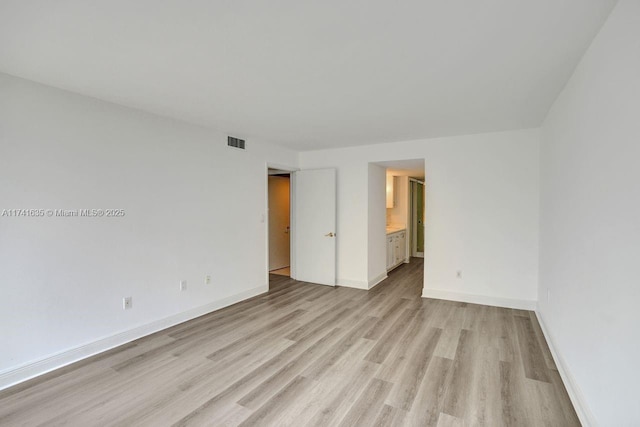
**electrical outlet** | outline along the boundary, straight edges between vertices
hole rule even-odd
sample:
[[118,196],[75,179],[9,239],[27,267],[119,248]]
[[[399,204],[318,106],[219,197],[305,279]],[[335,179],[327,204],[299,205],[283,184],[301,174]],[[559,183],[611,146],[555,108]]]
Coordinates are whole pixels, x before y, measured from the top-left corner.
[[206,275],[205,278],[205,284],[211,284],[211,277],[210,275]]
[[132,307],[132,297],[124,297],[123,300],[123,309],[126,310],[131,309]]
[[458,270],[456,274],[457,274],[457,278],[461,279],[462,277],[462,270]]
[[186,291],[187,289],[187,281],[185,280],[181,280],[180,283],[180,290],[182,291]]

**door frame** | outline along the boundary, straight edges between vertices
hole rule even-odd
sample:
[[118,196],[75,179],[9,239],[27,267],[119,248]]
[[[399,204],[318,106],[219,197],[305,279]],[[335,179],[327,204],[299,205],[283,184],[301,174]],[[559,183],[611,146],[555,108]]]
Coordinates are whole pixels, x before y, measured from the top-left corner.
[[267,288],[269,285],[269,199],[269,169],[277,169],[290,173],[290,186],[289,190],[290,212],[290,228],[289,232],[290,248],[290,278],[295,279],[296,252],[295,247],[295,232],[296,228],[295,223],[295,172],[301,169],[294,167],[270,162],[266,162],[264,171],[265,179],[265,212],[262,217],[264,221],[265,241],[265,277]]
[[[416,214],[416,208],[414,198],[414,183],[423,185],[423,219],[424,219],[426,204],[426,187],[425,182],[414,178],[409,177],[410,209],[410,220],[411,224],[410,249],[410,256],[424,258],[424,248],[422,252],[417,252],[417,235],[418,231],[417,222],[414,222]],[[423,220],[423,233],[425,232],[425,226]]]

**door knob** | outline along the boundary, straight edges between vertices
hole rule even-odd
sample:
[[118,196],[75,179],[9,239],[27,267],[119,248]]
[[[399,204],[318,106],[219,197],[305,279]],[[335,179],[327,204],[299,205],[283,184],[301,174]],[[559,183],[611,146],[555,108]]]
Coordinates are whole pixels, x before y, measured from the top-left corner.
[[332,232],[329,233],[324,235],[326,236],[324,237],[333,237],[337,235]]

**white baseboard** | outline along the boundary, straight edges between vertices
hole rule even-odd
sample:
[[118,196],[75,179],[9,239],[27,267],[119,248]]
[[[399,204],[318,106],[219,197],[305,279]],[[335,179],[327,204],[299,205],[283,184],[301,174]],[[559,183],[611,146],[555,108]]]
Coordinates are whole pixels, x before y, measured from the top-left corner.
[[374,287],[388,277],[385,271],[369,281],[346,279],[344,278],[337,280],[337,285],[340,286],[354,288],[359,289],[368,290]]
[[597,423],[593,414],[587,405],[584,396],[577,385],[566,364],[557,349],[551,334],[546,327],[545,323],[540,312],[536,309],[536,316],[540,325],[561,378],[564,384],[570,399],[581,423],[585,427],[596,426]]
[[387,272],[383,272],[377,276],[369,281],[368,284],[368,289],[371,289],[380,283],[388,277],[386,273]]
[[505,298],[487,296],[470,294],[453,292],[434,289],[423,289],[422,297],[455,301],[494,306],[528,310],[535,310],[537,304],[535,300],[524,300]]
[[235,295],[183,312],[94,341],[18,367],[10,369],[0,373],[0,390],[4,389],[46,373],[135,340],[178,324],[239,302],[268,291],[268,285],[262,285]]
[[350,279],[340,279],[336,282],[338,286],[348,287],[367,290],[369,289],[369,285],[367,281],[354,280]]

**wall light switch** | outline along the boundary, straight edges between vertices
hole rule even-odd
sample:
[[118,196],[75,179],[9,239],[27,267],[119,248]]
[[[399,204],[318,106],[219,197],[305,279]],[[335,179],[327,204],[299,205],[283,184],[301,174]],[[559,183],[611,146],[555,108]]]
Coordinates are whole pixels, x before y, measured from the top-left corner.
[[181,280],[180,283],[180,290],[182,291],[186,291],[187,287],[187,281],[185,280]]
[[123,309],[126,310],[131,309],[132,307],[132,297],[124,297],[123,300]]

